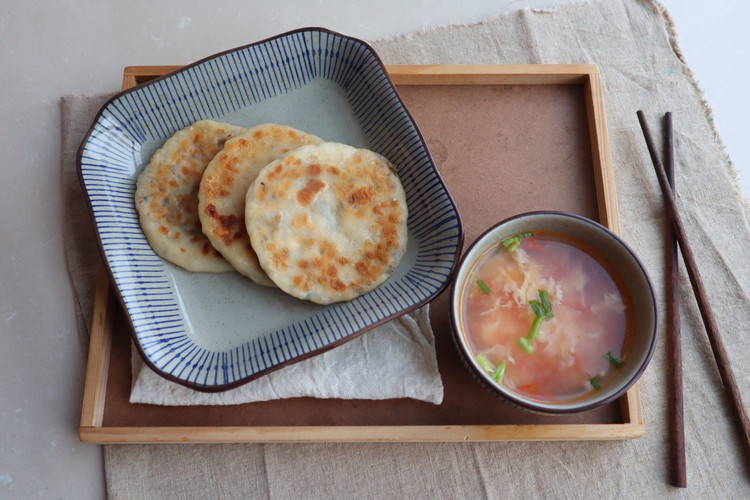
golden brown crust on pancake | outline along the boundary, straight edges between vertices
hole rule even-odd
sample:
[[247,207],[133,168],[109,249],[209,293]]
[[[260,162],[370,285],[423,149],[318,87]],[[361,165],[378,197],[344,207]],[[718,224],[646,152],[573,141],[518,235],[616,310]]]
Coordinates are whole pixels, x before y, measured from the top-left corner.
[[243,132],[244,128],[211,121],[205,119],[179,131],[169,138],[161,148],[154,153],[149,163],[138,177],[135,198],[135,203],[142,229],[154,251],[162,257],[190,271],[205,272],[220,272],[231,271],[231,267],[203,234],[198,214],[198,190],[204,170],[211,160],[224,146],[226,140]]
[[210,163],[203,174],[198,197],[199,201],[198,211],[203,231],[212,244],[237,271],[262,285],[275,286],[260,266],[247,233],[245,222],[245,199],[247,191],[261,169],[272,161],[303,145],[323,142],[319,137],[285,126],[273,124],[263,124],[251,128],[241,135],[227,141],[223,148]]
[[407,240],[407,207],[402,186],[391,164],[384,158],[371,151],[335,143],[325,143],[301,148],[264,167],[246,195],[246,222],[250,239],[264,270],[281,289],[294,296],[322,304],[352,299],[377,287],[392,274],[405,251]]

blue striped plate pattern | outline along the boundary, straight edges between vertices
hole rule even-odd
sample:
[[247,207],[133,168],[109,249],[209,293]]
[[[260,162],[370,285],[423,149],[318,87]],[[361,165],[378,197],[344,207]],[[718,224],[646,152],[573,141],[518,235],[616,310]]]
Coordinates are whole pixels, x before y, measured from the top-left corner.
[[[106,264],[133,331],[135,343],[147,364],[164,377],[197,390],[218,391],[233,388],[287,364],[315,355],[397,316],[427,303],[448,286],[463,244],[463,229],[458,211],[438,173],[422,135],[404,105],[378,56],[362,41],[322,29],[302,29],[213,56],[113,97],[100,111],[78,152],[79,172],[87,194]],[[322,306],[294,299],[277,290],[258,286],[236,273],[189,273],[155,255],[141,231],[134,205],[135,181],[152,154],[175,132],[203,118],[247,127],[262,123],[280,123],[311,132],[328,140],[369,148],[389,158],[397,168],[407,196],[409,241],[405,257],[391,278],[375,290],[350,302]]]

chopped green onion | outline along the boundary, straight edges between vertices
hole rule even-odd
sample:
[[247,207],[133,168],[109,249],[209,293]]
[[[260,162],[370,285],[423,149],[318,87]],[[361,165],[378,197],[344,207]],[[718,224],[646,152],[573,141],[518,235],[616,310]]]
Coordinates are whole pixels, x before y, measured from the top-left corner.
[[533,341],[540,329],[541,325],[544,320],[544,316],[537,315],[534,320],[531,327],[529,332],[526,338],[529,341]]
[[491,290],[483,280],[477,278],[476,282],[484,294],[490,294]]
[[542,307],[544,311],[544,316],[546,320],[551,320],[554,316],[551,305],[549,297],[547,291],[542,289],[543,290],[539,290],[539,294]]
[[598,380],[595,377],[590,379],[590,383],[595,390],[599,390],[601,387],[601,386]]
[[545,314],[545,312],[542,305],[539,301],[535,300],[531,300],[529,303],[533,311],[537,317],[541,317],[544,318]]
[[513,252],[517,248],[520,246],[522,239],[524,239],[532,236],[532,232],[525,232],[502,240],[502,244],[509,252]]
[[503,246],[507,248],[519,240],[518,236],[514,236],[505,239],[501,242]]
[[519,238],[517,237],[512,237],[502,241],[503,246],[509,251],[507,252],[512,252],[519,246],[521,242]]
[[605,357],[607,358],[611,365],[615,367],[615,368],[619,368],[623,366],[624,364],[622,360],[615,356],[610,352],[606,352]]
[[501,383],[505,373],[506,365],[505,363],[500,363],[496,368],[492,363],[484,354],[480,353],[475,356],[475,358],[480,365],[486,372],[490,373],[494,381],[499,384]]
[[478,353],[475,358],[482,368],[488,372],[492,373],[496,370],[494,366],[484,354]]
[[529,340],[529,339],[525,337],[521,337],[518,341],[519,345],[523,348],[525,352],[529,354],[533,353],[534,349],[533,344],[532,345],[533,340]]
[[[532,341],[538,333],[543,321],[552,319],[555,316],[552,312],[548,293],[544,290],[539,290],[540,301],[532,300],[529,303],[532,309],[535,314],[535,318],[529,332],[526,337],[527,341]],[[530,351],[524,347],[525,350]]]
[[492,377],[495,382],[499,384],[501,383],[505,373],[506,365],[505,363],[500,363],[497,367],[492,373]]

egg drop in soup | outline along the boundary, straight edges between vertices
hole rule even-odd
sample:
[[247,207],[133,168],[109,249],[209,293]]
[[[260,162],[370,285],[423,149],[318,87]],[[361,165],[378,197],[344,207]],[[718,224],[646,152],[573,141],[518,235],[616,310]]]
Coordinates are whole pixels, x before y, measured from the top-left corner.
[[604,386],[611,381],[627,359],[631,347],[634,322],[632,303],[615,268],[592,247],[578,240],[556,232],[540,231],[517,235],[488,250],[475,264],[463,290],[462,320],[471,347],[480,365],[500,384],[523,397],[550,403],[572,401]]

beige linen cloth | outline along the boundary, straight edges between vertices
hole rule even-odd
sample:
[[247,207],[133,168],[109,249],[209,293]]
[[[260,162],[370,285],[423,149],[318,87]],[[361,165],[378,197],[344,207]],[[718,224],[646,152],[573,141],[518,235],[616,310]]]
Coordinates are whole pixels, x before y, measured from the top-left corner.
[[[302,495],[307,498],[594,498],[689,497],[750,498],[750,463],[742,454],[739,433],[730,413],[701,320],[683,267],[681,271],[682,314],[688,490],[669,487],[667,357],[664,331],[651,364],[640,382],[646,433],[642,439],[622,441],[460,443],[352,443],[177,445],[109,445],[104,447],[107,487],[110,498],[289,498]],[[679,205],[745,401],[750,401],[750,297],[749,230],[747,204],[738,191],[735,173],[713,128],[709,110],[679,50],[672,21],[659,3],[647,0],[598,0],[545,11],[525,10],[472,25],[451,26],[373,42],[375,48],[386,63],[437,64],[530,64],[591,63],[600,66],[616,179],[623,237],[642,258],[657,289],[664,325],[665,255],[663,239],[665,220],[661,196],[636,116],[637,109],[645,110],[653,131],[659,132],[661,115],[668,110],[674,115]],[[66,248],[73,273],[92,267],[74,249]],[[69,105],[65,113],[82,112]]]

